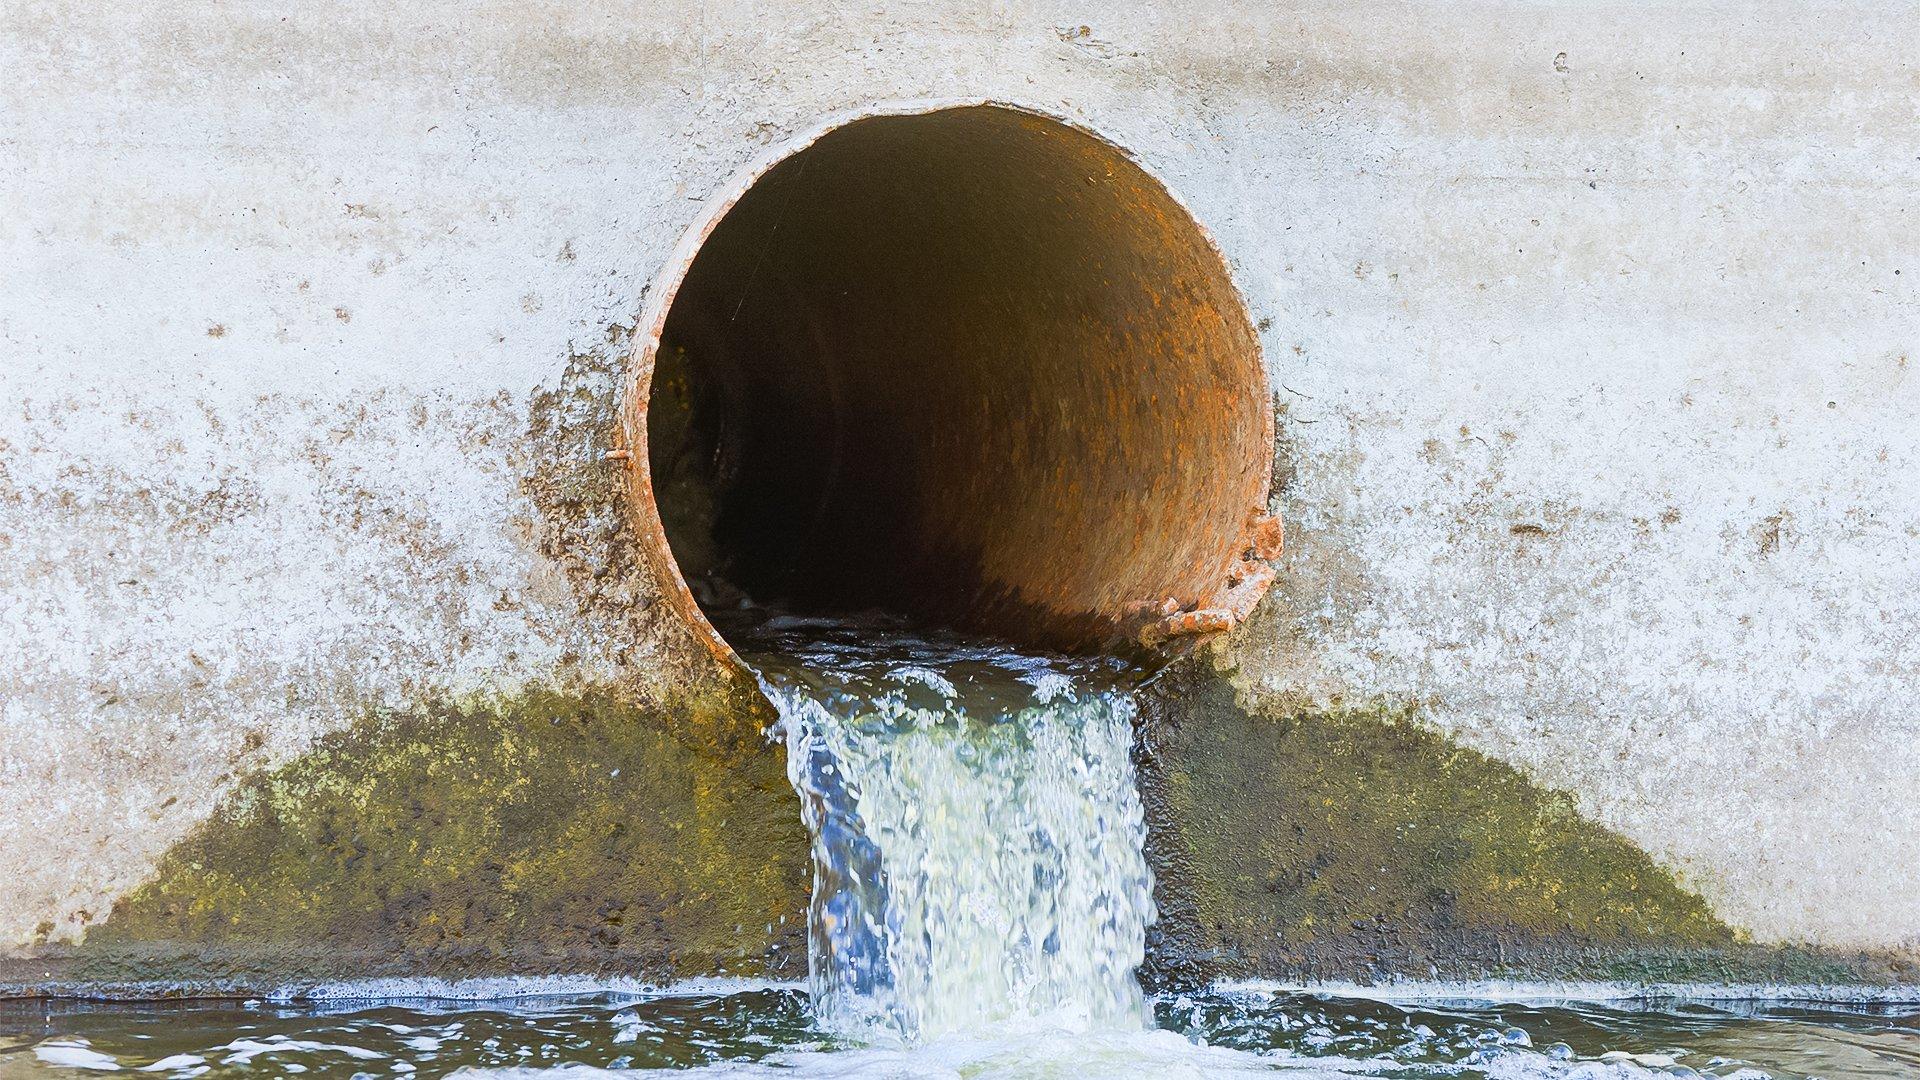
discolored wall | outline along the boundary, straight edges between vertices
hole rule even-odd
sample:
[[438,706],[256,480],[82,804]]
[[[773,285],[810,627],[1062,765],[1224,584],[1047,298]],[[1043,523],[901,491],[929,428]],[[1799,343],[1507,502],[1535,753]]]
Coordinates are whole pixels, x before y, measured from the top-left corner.
[[[1671,6],[1655,21],[1635,6],[1525,4],[1061,9],[892,5],[886,14],[808,7],[519,4],[140,9],[16,4],[0,32],[0,798],[0,973],[12,987],[191,976],[206,983],[394,971],[787,971],[801,879],[796,820],[752,708],[670,606],[636,546],[611,463],[631,336],[653,275],[736,171],[832,118],[894,100],[1001,99],[1064,115],[1127,148],[1212,230],[1255,321],[1275,402],[1277,501],[1290,529],[1277,590],[1166,715],[1151,767],[1167,908],[1158,971],[1274,973],[1485,971],[1913,981],[1899,959],[1920,945],[1920,768],[1915,387],[1920,170],[1913,12],[1880,5]],[[298,955],[306,920],[343,943],[332,961]],[[615,925],[588,894],[629,903]]]
[[1413,706],[1292,704],[1246,699],[1229,678],[1198,663],[1179,665],[1146,694],[1139,760],[1161,921],[1151,934],[1145,977],[1150,984],[1175,987],[1246,977],[1373,982],[1390,979],[1597,981],[1625,984],[1820,987],[1910,986],[1920,979],[1920,963],[1911,950],[1762,943],[1724,920],[1709,903],[1624,837],[1590,820],[1567,793],[1544,789],[1510,766],[1437,734]]

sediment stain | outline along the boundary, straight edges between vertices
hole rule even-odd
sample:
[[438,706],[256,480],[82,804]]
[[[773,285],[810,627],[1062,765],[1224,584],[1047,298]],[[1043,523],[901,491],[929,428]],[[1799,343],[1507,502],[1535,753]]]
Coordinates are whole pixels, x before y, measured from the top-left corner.
[[[0,972],[4,982],[105,991],[163,983],[190,991],[255,991],[304,981],[370,977],[577,973],[670,979],[716,974],[796,976],[804,972],[808,842],[778,748],[764,741],[765,701],[737,685],[663,706],[636,705],[608,691],[535,690],[504,699],[449,701],[371,714],[291,762],[250,777],[69,955],[47,955]],[[1835,984],[1920,982],[1913,958],[1749,944],[1639,848],[1579,815],[1570,799],[1419,725],[1408,708],[1247,709],[1228,681],[1188,662],[1164,674],[1145,694],[1139,758],[1162,921],[1150,936],[1146,979],[1158,987],[1194,985],[1222,977],[1318,978],[1477,977]]]
[[499,701],[439,702],[404,711],[375,713],[285,765],[244,780],[216,814],[165,856],[155,876],[116,904],[108,921],[88,936],[70,971],[76,980],[123,984],[139,981],[273,985],[291,981],[395,974],[449,976],[587,972],[665,979],[718,973],[787,976],[803,971],[807,840],[778,749],[746,735],[756,708],[724,694],[663,709],[635,706],[606,691],[533,690]]
[[1513,768],[1421,726],[1409,704],[1318,708],[1246,707],[1230,681],[1189,660],[1156,680],[1144,704],[1140,759],[1163,919],[1149,945],[1148,979],[1164,985],[1189,985],[1221,977],[1358,979],[1497,976],[1655,981],[1842,983],[1912,981],[1919,972],[1907,958],[1750,944],[1638,846],[1580,815],[1570,796],[1538,787]]

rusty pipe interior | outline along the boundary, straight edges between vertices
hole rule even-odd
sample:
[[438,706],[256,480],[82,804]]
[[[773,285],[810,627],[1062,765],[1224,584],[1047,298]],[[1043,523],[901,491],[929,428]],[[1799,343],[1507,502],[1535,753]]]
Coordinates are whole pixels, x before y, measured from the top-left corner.
[[878,610],[1031,645],[1085,651],[1113,648],[1139,602],[1201,607],[1228,587],[1251,514],[1265,507],[1272,450],[1271,412],[1253,329],[1218,251],[1169,191],[1116,147],[1081,129],[1017,109],[986,105],[860,119],[834,129],[764,173],[713,228],[671,300],[653,367],[645,424],[653,499],[680,575],[708,614],[751,598],[809,615]]

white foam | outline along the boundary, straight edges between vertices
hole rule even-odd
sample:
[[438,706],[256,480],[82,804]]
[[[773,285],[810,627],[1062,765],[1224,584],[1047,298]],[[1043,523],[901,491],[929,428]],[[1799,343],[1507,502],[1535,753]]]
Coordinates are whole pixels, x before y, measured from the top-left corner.
[[1234,980],[1216,983],[1212,989],[1223,992],[1303,993],[1329,997],[1394,1002],[1448,1002],[1466,1004],[1499,1004],[1616,1003],[1627,1004],[1694,1003],[1709,1004],[1772,1003],[1857,1005],[1920,1003],[1920,985],[1888,986],[1747,983],[1729,984],[1691,983],[1635,983],[1596,981],[1448,980],[1388,980],[1371,984],[1337,981]]
[[[909,1045],[784,1052],[758,1062],[725,1062],[690,1070],[686,1075],[712,1080],[734,1078],[783,1077],[793,1080],[862,1080],[992,1078],[996,1080],[1209,1080],[1282,1071],[1301,1080],[1348,1080],[1364,1073],[1365,1062],[1283,1059],[1193,1043],[1174,1033],[1155,1029],[1074,1031],[1034,1024],[994,1032],[944,1036]],[[631,1076],[606,1070],[569,1068],[562,1070],[524,1069],[467,1072],[464,1076],[500,1078]]]
[[517,999],[610,996],[643,998],[720,996],[759,991],[804,990],[803,982],[719,977],[664,983],[616,977],[577,975],[553,975],[448,979],[427,977],[373,979],[283,986],[267,996],[276,1005],[302,1001],[319,1002],[438,1001],[475,1002]]
[[[912,1045],[790,1051],[756,1062],[727,1062],[690,1070],[686,1075],[712,1080],[776,1077],[792,1080],[1074,1080],[1220,1080],[1269,1074],[1292,1080],[1357,1080],[1384,1075],[1482,1075],[1493,1080],[1652,1080],[1673,1075],[1657,1054],[1598,1061],[1562,1058],[1523,1048],[1503,1048],[1463,1065],[1412,1066],[1387,1058],[1306,1057],[1277,1053],[1265,1054],[1197,1043],[1162,1029],[1074,1031],[1027,1025],[1013,1030],[945,1036]],[[470,1070],[462,1076],[514,1080],[565,1077],[572,1080],[633,1074],[568,1066],[563,1069]],[[1742,1070],[1739,1080],[1763,1080],[1764,1073]]]
[[288,1052],[317,1053],[338,1053],[360,1060],[384,1060],[388,1055],[371,1049],[345,1044],[293,1039],[277,1035],[263,1040],[237,1039],[220,1048],[232,1052],[223,1060],[223,1064],[247,1064],[256,1056]]
[[191,1067],[205,1064],[206,1059],[200,1055],[188,1053],[169,1055],[140,1068],[144,1072],[160,1072],[186,1069]]
[[34,1048],[35,1056],[42,1062],[51,1066],[85,1069],[97,1071],[118,1071],[121,1067],[116,1059],[92,1049],[82,1039],[69,1042],[43,1043]]

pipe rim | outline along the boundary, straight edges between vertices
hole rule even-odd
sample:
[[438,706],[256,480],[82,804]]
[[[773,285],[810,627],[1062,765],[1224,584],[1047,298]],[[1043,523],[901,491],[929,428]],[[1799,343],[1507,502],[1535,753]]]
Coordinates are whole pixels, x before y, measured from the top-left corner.
[[[1259,473],[1270,476],[1275,455],[1272,379],[1260,338],[1233,265],[1213,233],[1180,195],[1135,153],[1080,118],[1047,108],[997,96],[889,100],[825,115],[792,136],[762,150],[728,176],[681,235],[662,267],[651,277],[628,350],[621,392],[618,451],[625,452],[628,518],[642,541],[641,549],[665,600],[680,622],[730,675],[753,677],[753,670],[718,630],[697,601],[672,550],[653,485],[647,422],[654,372],[667,319],[693,265],[712,234],[749,191],[772,170],[840,128],[871,118],[927,115],[957,109],[985,107],[1003,109],[1053,122],[1093,139],[1142,172],[1184,215],[1187,223],[1216,259],[1237,303],[1233,315],[1241,321],[1253,346],[1265,407],[1259,409],[1262,455]],[[1273,497],[1270,488],[1259,505],[1248,508],[1249,516],[1265,512]]]

